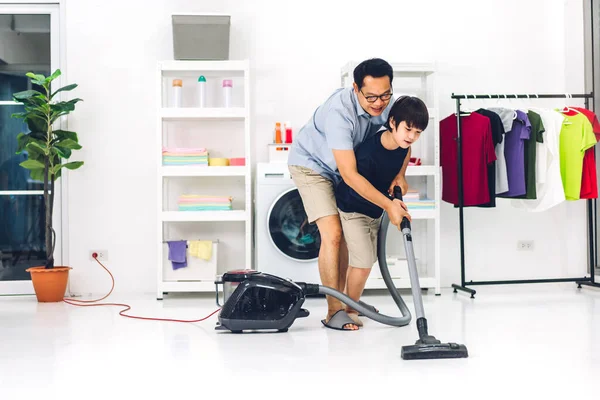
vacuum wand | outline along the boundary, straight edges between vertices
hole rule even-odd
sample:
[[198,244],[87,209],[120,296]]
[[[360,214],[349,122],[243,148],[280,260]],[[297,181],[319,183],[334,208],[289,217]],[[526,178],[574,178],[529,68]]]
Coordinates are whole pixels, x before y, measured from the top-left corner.
[[[416,315],[416,321],[419,338],[414,345],[407,346],[403,346],[401,352],[401,357],[408,360],[419,359],[452,358],[459,358],[468,357],[468,352],[466,346],[453,343],[442,343],[433,336],[429,335],[427,323],[425,316],[418,273],[415,258],[410,221],[405,216],[401,224],[401,228],[407,260],[412,292]],[[402,192],[400,186],[394,186],[394,198],[402,201]]]

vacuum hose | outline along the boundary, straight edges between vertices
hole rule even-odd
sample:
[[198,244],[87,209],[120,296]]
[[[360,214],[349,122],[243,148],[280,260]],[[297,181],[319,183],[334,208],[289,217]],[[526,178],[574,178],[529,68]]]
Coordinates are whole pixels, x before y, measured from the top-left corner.
[[[389,217],[384,210],[378,234],[377,249],[378,262],[382,276],[388,289],[396,304],[402,313],[403,317],[392,317],[376,312],[369,306],[365,303],[361,301],[357,302],[346,295],[336,290],[326,286],[319,285],[319,294],[329,295],[338,299],[347,305],[360,312],[369,318],[383,324],[400,327],[407,325],[411,322],[412,316],[404,301],[396,288],[390,275],[386,259],[386,242],[388,227],[390,223]],[[402,234],[410,236],[410,222],[405,218],[402,224]],[[396,186],[394,189],[394,197],[401,200],[402,196],[400,187]],[[407,257],[412,256],[407,253]]]

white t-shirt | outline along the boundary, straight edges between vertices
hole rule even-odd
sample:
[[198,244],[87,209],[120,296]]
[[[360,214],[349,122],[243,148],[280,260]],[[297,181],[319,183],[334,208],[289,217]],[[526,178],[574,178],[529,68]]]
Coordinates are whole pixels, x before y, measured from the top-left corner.
[[[496,165],[496,194],[507,192],[509,189],[506,160],[504,152],[505,142],[504,138],[503,141],[495,146],[495,151],[497,160]],[[511,109],[499,107],[486,108],[499,115],[503,124],[505,132],[511,132],[515,111]]]
[[537,199],[515,199],[511,200],[511,204],[517,208],[526,209],[533,212],[540,212],[545,211],[565,201],[565,194],[561,175],[560,164],[560,134],[565,116],[554,110],[550,109],[545,109],[531,108],[531,110],[539,114],[545,129],[543,143],[536,143],[536,189]]

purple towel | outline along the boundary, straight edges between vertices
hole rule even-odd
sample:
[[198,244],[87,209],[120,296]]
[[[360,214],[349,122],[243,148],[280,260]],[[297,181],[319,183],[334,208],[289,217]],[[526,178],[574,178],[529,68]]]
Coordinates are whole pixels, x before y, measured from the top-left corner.
[[172,266],[174,270],[188,266],[187,265],[186,253],[187,245],[187,241],[183,240],[178,241],[169,241],[168,244],[169,248],[169,252],[168,259],[172,262]]

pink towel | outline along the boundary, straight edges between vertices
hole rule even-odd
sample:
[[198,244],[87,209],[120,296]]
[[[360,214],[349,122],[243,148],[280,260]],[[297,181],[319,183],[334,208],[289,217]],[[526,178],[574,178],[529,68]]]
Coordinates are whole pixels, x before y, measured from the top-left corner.
[[197,152],[201,153],[206,152],[206,148],[188,148],[168,147],[163,147],[163,152],[178,153],[184,153]]
[[180,198],[178,203],[227,203],[231,202],[231,198]]

